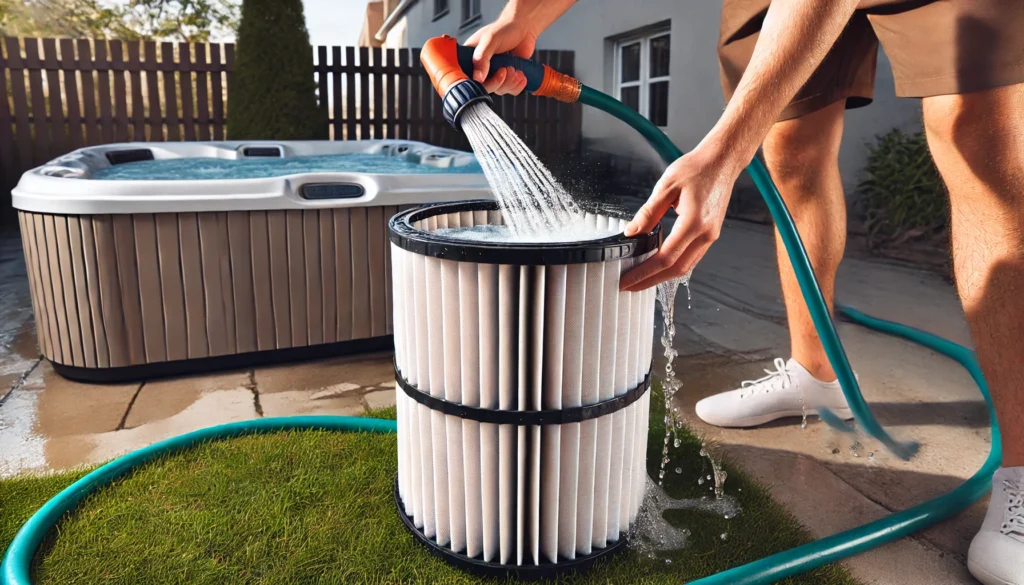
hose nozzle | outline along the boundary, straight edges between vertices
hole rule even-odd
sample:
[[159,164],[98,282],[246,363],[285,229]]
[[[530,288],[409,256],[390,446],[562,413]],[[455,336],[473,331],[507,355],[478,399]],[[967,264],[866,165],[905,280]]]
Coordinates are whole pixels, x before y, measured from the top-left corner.
[[[466,106],[479,101],[492,102],[482,84],[470,78],[474,68],[472,47],[459,46],[453,37],[444,35],[427,40],[421,51],[421,62],[429,74],[435,89],[442,98],[445,118],[457,130],[460,126],[459,119]],[[526,91],[540,97],[550,97],[568,103],[577,102],[583,85],[578,80],[535,61],[510,54],[501,54],[491,57],[491,70],[507,67],[511,67],[524,73],[527,79]]]

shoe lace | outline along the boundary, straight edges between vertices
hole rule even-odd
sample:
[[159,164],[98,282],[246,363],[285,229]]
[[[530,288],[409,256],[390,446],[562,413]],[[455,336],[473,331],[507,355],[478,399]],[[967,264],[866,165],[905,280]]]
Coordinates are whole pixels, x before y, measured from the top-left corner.
[[768,393],[772,391],[789,387],[792,382],[791,376],[786,367],[785,361],[781,358],[776,358],[774,361],[775,371],[765,369],[766,376],[755,380],[742,381],[741,388],[746,389],[741,393],[741,397],[746,397],[758,393]]
[[1000,529],[1001,534],[1008,536],[1014,536],[1018,538],[1024,538],[1024,492],[1018,484],[1004,480],[1003,485],[1004,492],[1007,496],[1007,515],[1005,520]]

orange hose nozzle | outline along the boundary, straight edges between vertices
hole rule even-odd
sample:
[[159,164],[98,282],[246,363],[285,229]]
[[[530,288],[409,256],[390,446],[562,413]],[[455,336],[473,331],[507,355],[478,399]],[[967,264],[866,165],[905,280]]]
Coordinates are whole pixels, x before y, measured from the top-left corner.
[[425,42],[420,55],[421,62],[431,79],[434,88],[442,98],[454,83],[468,79],[469,77],[460,66],[458,55],[458,45],[456,39],[448,35],[432,38]]

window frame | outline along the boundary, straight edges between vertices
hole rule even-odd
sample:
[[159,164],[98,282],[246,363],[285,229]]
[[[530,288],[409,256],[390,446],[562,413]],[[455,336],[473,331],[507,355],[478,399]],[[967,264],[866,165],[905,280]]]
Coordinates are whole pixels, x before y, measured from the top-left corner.
[[[481,0],[461,0],[461,15],[460,26],[463,27],[470,25],[478,21],[482,18],[482,4]],[[473,10],[475,7],[475,13]]]
[[[621,101],[623,88],[639,87],[638,107],[638,112],[646,118],[650,119],[650,84],[667,81],[671,92],[671,74],[661,76],[651,77],[650,70],[651,41],[664,37],[669,37],[669,46],[671,51],[671,28],[660,28],[656,30],[627,36],[615,41],[614,46],[613,64],[614,96]],[[622,81],[622,49],[640,43],[639,69],[639,79],[632,81]],[[665,126],[658,126],[665,129],[668,124],[668,111],[666,117]],[[668,64],[671,69],[671,57]]]
[[451,0],[433,0],[433,12],[432,21],[438,20],[446,16],[450,13],[450,8]]

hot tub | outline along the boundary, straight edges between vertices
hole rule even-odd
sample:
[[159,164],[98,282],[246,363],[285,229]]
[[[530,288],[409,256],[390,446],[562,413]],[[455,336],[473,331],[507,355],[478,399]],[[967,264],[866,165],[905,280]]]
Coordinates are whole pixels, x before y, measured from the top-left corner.
[[89,381],[111,381],[194,372],[392,347],[391,267],[386,223],[396,212],[419,204],[492,197],[474,155],[410,141],[151,143],[126,143],[83,148],[24,174],[13,193],[13,205],[18,211],[41,352],[64,377]]

